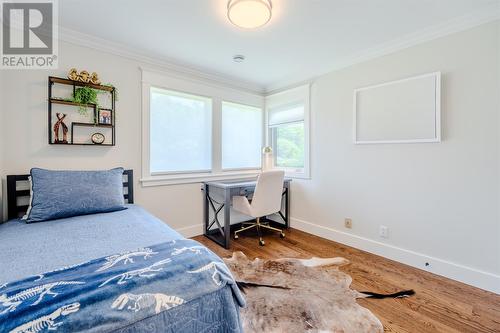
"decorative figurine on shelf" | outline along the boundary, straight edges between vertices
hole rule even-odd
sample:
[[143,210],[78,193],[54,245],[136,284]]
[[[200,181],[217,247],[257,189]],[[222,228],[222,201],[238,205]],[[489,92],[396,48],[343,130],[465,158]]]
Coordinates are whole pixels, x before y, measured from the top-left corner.
[[102,83],[101,82],[97,73],[93,71],[91,75],[89,72],[85,70],[80,71],[80,72],[75,68],[71,68],[69,72],[68,73],[68,79],[75,81],[78,81],[86,83],[91,83],[96,85],[100,85]]
[[[54,143],[58,144],[66,144],[68,143],[67,138],[68,128],[66,124],[63,121],[66,116],[66,114],[56,113],[56,114],[58,121],[55,123],[53,128],[54,132],[54,136],[55,138]],[[62,126],[63,134],[63,139],[59,141],[59,127]]]
[[94,71],[91,75],[90,80],[91,83],[96,85],[100,85],[101,83],[100,79],[99,78],[97,73],[95,72]]
[[71,68],[68,74],[68,79],[75,81],[78,81],[79,76],[78,73],[77,69],[75,68]]
[[86,83],[90,82],[90,73],[89,75],[88,71],[84,70],[79,73],[79,81]]

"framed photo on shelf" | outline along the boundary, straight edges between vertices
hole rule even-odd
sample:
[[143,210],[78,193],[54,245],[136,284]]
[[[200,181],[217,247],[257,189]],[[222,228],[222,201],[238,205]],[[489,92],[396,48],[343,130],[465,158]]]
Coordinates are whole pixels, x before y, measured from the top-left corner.
[[99,116],[98,118],[99,124],[110,125],[112,124],[112,112],[111,110],[101,109],[99,111]]

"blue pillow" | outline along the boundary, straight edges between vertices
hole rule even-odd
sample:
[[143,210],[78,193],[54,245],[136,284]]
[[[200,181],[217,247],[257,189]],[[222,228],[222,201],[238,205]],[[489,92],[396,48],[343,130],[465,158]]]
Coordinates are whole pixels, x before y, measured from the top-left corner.
[[24,219],[29,223],[89,214],[109,212],[126,209],[124,201],[123,184],[123,168],[117,168],[106,171],[56,171],[35,168],[31,170],[31,192],[30,207]]

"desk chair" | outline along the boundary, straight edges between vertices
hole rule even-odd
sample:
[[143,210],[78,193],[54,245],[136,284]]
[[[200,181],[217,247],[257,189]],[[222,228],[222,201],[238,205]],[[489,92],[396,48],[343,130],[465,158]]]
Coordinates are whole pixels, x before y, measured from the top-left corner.
[[259,236],[259,244],[264,247],[265,243],[262,236],[261,228],[269,229],[275,231],[280,232],[280,237],[283,238],[285,237],[283,230],[272,227],[267,223],[261,223],[260,218],[281,211],[281,203],[284,181],[284,171],[269,171],[263,172],[259,175],[251,203],[246,196],[237,196],[233,197],[233,209],[234,209],[246,215],[256,218],[256,222],[253,222],[244,224],[240,230],[235,231],[234,238],[238,240],[238,233],[249,229],[256,228]]

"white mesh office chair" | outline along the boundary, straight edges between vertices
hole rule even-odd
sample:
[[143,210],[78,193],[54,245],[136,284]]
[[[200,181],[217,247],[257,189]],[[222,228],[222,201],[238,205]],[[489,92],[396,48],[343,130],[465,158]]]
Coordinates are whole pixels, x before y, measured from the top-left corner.
[[284,171],[267,171],[261,173],[258,178],[253,197],[250,203],[246,196],[237,196],[233,197],[233,209],[234,209],[246,215],[256,218],[256,222],[248,223],[244,224],[240,230],[235,231],[234,238],[238,239],[238,233],[249,229],[256,228],[259,236],[259,243],[261,246],[265,245],[262,235],[261,228],[269,229],[279,232],[281,239],[285,237],[283,230],[272,227],[266,223],[260,223],[260,218],[281,211],[281,203],[284,181]]

